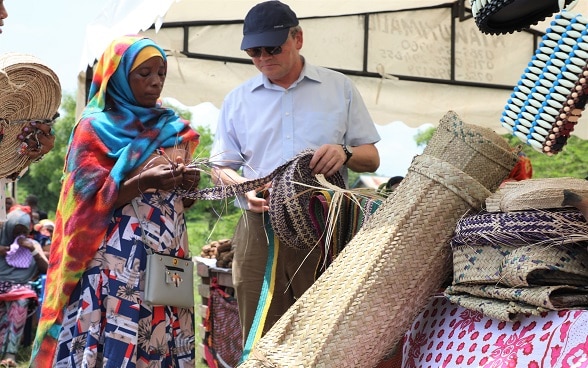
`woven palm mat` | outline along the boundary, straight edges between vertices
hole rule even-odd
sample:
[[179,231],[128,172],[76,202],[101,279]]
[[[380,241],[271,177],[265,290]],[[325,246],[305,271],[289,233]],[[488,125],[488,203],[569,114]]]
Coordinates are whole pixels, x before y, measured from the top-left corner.
[[467,216],[460,220],[456,227],[451,243],[453,248],[469,246],[469,247],[493,245],[504,245],[508,247],[515,247],[549,241],[563,244],[580,241],[588,240],[588,224],[580,211],[574,208],[566,208],[564,209],[542,210],[531,210],[501,213],[490,213],[482,211],[476,214]]
[[528,313],[537,314],[547,310],[569,309],[588,306],[588,225],[582,214],[574,208],[546,211],[533,210],[505,213],[482,213],[465,217],[458,222],[451,244],[453,252],[453,285],[447,288],[444,293],[451,301],[469,309],[477,310],[488,316],[504,320],[515,319],[517,313]]
[[[490,130],[463,123],[454,112],[449,112],[441,120],[437,130],[422,155],[415,157],[405,178],[346,246],[333,263],[307,291],[257,343],[242,367],[374,367],[396,344],[425,304],[429,297],[435,293],[451,272],[449,241],[458,220],[473,207],[479,209],[485,199],[511,171],[517,159],[504,139]],[[359,251],[369,247],[369,252]]]
[[[517,288],[512,289],[495,287],[490,285],[478,286],[461,286],[450,286],[452,294],[446,294],[449,301],[471,310],[477,311],[491,318],[503,321],[515,321],[521,314],[528,315],[537,315],[552,310],[564,310],[571,309],[570,305],[576,305],[583,310],[588,303],[588,291],[584,288],[565,286],[555,286],[525,289]],[[545,302],[544,306],[531,305],[525,302],[534,300],[538,304]]]
[[551,209],[564,207],[563,203],[564,199],[564,190],[570,190],[581,196],[588,196],[588,180],[568,177],[562,178],[552,178],[532,179],[517,181],[506,182],[500,189],[487,198],[486,203],[486,210],[489,212],[505,212],[536,209]]
[[21,142],[17,136],[22,133],[23,127],[33,121],[52,121],[58,110],[61,100],[61,87],[57,75],[39,59],[31,55],[16,53],[7,53],[0,56],[0,177],[6,177],[12,174],[20,172],[32,163],[29,157],[21,152]]

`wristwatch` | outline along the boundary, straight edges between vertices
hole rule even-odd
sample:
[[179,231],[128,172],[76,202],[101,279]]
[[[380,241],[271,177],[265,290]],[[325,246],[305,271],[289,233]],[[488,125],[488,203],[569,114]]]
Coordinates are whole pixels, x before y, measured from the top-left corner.
[[353,154],[353,150],[351,146],[347,145],[341,145],[346,156],[347,157],[344,163],[345,165],[349,161]]

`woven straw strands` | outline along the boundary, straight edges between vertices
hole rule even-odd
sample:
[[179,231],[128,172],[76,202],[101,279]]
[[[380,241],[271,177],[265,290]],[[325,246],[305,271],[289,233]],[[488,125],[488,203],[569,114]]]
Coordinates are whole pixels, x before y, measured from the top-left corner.
[[423,154],[414,158],[408,173],[397,189],[382,204],[325,272],[315,283],[258,342],[247,359],[240,367],[374,367],[399,340],[433,293],[437,292],[442,283],[451,272],[451,251],[448,244],[458,220],[472,208],[479,209],[487,196],[496,189],[518,160],[504,139],[490,130],[463,123],[453,111],[443,117],[437,130]]

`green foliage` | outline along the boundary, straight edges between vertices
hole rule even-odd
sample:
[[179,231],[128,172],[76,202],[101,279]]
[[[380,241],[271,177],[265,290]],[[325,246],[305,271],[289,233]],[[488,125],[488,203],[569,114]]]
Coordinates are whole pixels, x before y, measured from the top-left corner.
[[549,156],[535,150],[530,146],[523,143],[516,137],[512,135],[506,135],[504,136],[512,147],[520,147],[525,154],[530,158],[533,169],[533,178],[546,178],[565,177],[586,178],[588,175],[588,157],[585,153],[588,152],[588,140],[584,140],[573,136],[571,136],[561,152],[553,156]]
[[436,128],[432,127],[430,127],[424,130],[419,130],[415,136],[413,137],[418,147],[422,147],[427,145],[427,144],[430,140],[436,130]]
[[[513,149],[519,149],[530,159],[533,170],[533,178],[544,178],[567,177],[586,178],[588,175],[588,157],[585,152],[588,152],[588,141],[572,136],[568,140],[568,142],[560,153],[550,156],[537,151],[530,146],[525,144],[512,134],[502,135]],[[426,146],[436,130],[436,128],[430,128],[422,132],[417,133],[415,140],[419,146]]]

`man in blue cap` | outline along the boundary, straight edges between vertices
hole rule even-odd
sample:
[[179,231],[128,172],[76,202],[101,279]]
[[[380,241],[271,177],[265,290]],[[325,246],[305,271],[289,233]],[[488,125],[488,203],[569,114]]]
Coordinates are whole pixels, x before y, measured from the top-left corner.
[[[276,0],[258,3],[245,16],[241,46],[261,73],[236,88],[227,95],[221,109],[211,156],[216,168],[214,175],[216,183],[225,185],[263,177],[304,150],[309,148],[315,150],[310,166],[313,174],[324,174],[327,178],[340,171],[347,182],[347,168],[360,172],[374,172],[379,166],[380,158],[375,144],[380,138],[361,96],[349,78],[340,73],[308,63],[300,53],[303,43],[303,32],[296,15],[288,5]],[[245,210],[236,228],[233,241],[236,246],[233,263],[233,276],[244,339],[249,342],[248,335],[254,335],[258,320],[251,331],[262,288],[268,255],[268,240],[264,228],[263,214],[269,209],[271,190],[268,186],[264,196],[258,195],[259,190],[250,192],[236,200],[236,204]],[[274,279],[275,285],[265,323],[261,322],[264,334],[296,300],[313,284],[321,249],[303,250],[280,245]]]

